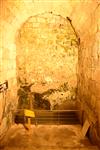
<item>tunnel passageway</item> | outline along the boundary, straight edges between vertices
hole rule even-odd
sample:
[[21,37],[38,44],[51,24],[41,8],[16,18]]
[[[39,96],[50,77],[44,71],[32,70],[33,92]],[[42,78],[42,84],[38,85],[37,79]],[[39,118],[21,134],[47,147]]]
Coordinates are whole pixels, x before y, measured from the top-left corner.
[[[27,150],[54,150],[71,150],[97,150],[96,144],[100,147],[100,18],[100,0],[23,0],[0,0],[0,148],[3,150],[20,150],[18,149]],[[33,125],[35,120],[37,117],[38,126],[32,125],[29,131],[25,130],[25,125],[27,128],[27,121],[30,125],[31,121],[29,114],[33,117]],[[85,137],[83,138],[79,136],[82,128],[83,134],[88,136],[89,140]],[[63,118],[62,111],[71,111],[64,114],[64,118],[67,122],[62,122]],[[71,112],[77,109],[77,117]],[[46,125],[41,123],[41,117],[44,122],[46,118]],[[21,124],[17,125],[14,123],[24,123],[24,128]],[[15,118],[15,116],[19,117],[19,122]],[[19,115],[22,109],[23,110],[21,116]],[[33,111],[37,111],[36,116]],[[27,117],[25,119],[25,111],[26,113]],[[57,121],[53,121],[56,117]],[[50,125],[50,120],[53,125]],[[37,125],[36,120],[35,123]]]

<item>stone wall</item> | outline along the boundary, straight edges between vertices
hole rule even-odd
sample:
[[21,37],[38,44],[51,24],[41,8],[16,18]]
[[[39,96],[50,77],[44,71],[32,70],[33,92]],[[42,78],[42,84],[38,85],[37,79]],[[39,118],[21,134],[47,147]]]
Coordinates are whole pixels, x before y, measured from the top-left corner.
[[[1,53],[0,58],[0,86],[1,84],[5,85],[3,84],[7,79],[8,83],[8,89],[5,90],[3,87],[0,91],[0,135],[4,135],[2,134],[9,128],[12,123],[12,115],[16,107],[17,100],[16,96],[17,98],[16,87],[17,87],[16,82],[16,56],[12,49],[9,49],[5,44],[5,48],[1,47],[0,52]],[[2,33],[3,35],[3,32]]]
[[[40,92],[48,91],[48,89],[56,89],[54,93],[53,91],[51,94],[55,93],[55,97],[53,101],[56,101],[56,104],[58,104],[65,100],[63,97],[64,93],[67,92],[66,96],[66,100],[70,98],[72,94],[71,92],[75,90],[77,87],[77,75],[78,53],[78,48],[79,42],[77,36],[69,19],[70,18],[65,18],[59,15],[56,15],[51,12],[52,13],[45,13],[34,16],[29,17],[26,22],[22,25],[20,30],[19,31],[18,36],[16,41],[17,49],[17,79],[20,86],[25,84],[27,81],[27,84],[33,84],[31,90],[31,92]],[[58,87],[64,84],[67,86],[66,91],[62,90],[62,92]],[[48,100],[49,98],[51,104],[53,103],[51,98],[49,93],[49,95]],[[58,88],[61,92],[56,91]],[[58,95],[62,95],[62,99]]]
[[[77,0],[73,1],[69,0],[65,1],[61,0],[55,0],[57,1],[52,0],[46,1],[48,0],[28,0],[30,1],[22,0],[24,1],[16,0],[1,0],[0,3],[0,11],[2,11],[0,19],[0,32],[3,34],[0,34],[2,40],[0,43],[0,58],[2,58],[2,53],[9,52],[7,53],[11,55],[11,60],[7,55],[7,59],[3,60],[4,59],[0,59],[1,63],[0,70],[0,78],[1,76],[3,81],[4,80],[9,79],[7,78],[8,74],[10,79],[11,75],[5,68],[4,61],[9,67],[8,63],[13,61],[15,62],[13,52],[16,52],[15,47],[16,32],[20,29],[22,24],[31,16],[33,16],[40,13],[49,12],[53,11],[52,12],[59,15],[59,14],[64,17],[68,16],[72,21],[72,23],[77,33],[80,38],[80,42],[81,44],[79,54],[79,76],[78,80],[79,86],[78,84],[79,94],[79,100],[84,103],[84,110],[88,115],[86,116],[92,116],[88,114],[94,114],[95,114],[98,121],[98,128],[96,127],[97,131],[99,131],[100,127],[100,86],[99,82],[100,76],[99,78],[100,70],[100,63],[99,38],[100,24],[99,20],[100,16],[99,11],[100,13],[100,4],[99,0]],[[7,76],[5,72],[8,72]],[[87,112],[89,109],[90,113]],[[9,60],[8,62],[5,60]],[[14,74],[13,77],[15,76]]]
[[88,19],[88,27],[89,29],[86,33],[85,31],[81,39],[79,57],[79,67],[78,89],[78,97],[80,102],[81,100],[81,105],[83,112],[84,110],[83,117],[83,123],[85,118],[88,118],[91,123],[92,121],[92,124],[90,128],[91,137],[93,140],[93,142],[97,140],[99,144],[100,138],[100,38],[99,40],[100,34],[100,23],[98,18],[100,17],[99,11],[100,13],[100,9],[99,4],[94,11],[92,13]]
[[6,19],[9,17],[8,12],[6,8],[3,4],[1,0],[0,3],[0,85],[6,81],[7,79],[8,83],[8,89],[1,92],[0,93],[0,138],[2,137],[7,130],[11,125],[13,121],[12,120],[12,115],[16,108],[17,104],[17,90],[16,73],[16,47],[14,43],[14,39],[12,36],[14,32],[11,27],[11,20],[7,21]]

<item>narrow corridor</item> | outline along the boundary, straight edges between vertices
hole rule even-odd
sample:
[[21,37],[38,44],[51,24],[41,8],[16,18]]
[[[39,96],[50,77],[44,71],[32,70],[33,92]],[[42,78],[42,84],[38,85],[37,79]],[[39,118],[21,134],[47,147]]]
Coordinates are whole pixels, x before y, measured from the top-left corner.
[[[100,0],[0,0],[0,150],[97,150],[97,145],[100,150]],[[62,111],[69,111],[71,112],[63,114],[64,113],[53,113],[59,110]],[[28,131],[27,123],[32,123]],[[71,111],[76,110],[77,111],[77,115]]]

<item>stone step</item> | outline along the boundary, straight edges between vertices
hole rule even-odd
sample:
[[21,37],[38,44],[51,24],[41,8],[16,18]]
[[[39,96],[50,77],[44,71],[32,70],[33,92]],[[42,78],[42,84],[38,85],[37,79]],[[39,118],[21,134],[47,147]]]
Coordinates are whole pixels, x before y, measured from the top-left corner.
[[[34,124],[53,124],[51,125],[56,124],[60,124],[62,125],[65,124],[63,125],[68,124],[79,124],[79,121],[77,115],[77,110],[53,110],[55,111],[47,110],[36,110],[34,111],[35,113],[35,118],[31,118],[31,123]],[[15,116],[15,123],[26,123],[28,122],[28,118],[24,116],[23,117],[23,113],[19,113],[17,112]]]

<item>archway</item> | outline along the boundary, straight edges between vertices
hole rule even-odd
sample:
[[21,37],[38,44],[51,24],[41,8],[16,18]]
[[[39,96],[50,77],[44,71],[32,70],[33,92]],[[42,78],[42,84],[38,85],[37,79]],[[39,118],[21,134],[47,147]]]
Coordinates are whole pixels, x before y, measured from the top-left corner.
[[[16,59],[17,65],[17,79],[19,87],[18,93],[19,99],[19,107],[23,108],[24,107],[29,107],[28,96],[28,92],[29,92],[34,95],[33,96],[33,102],[32,107],[35,109],[66,109],[65,104],[69,102],[75,102],[76,97],[77,83],[77,74],[78,52],[78,47],[79,43],[78,38],[69,18],[64,18],[60,15],[56,15],[51,12],[52,13],[45,13],[34,16],[29,17],[24,24],[23,24],[18,32],[17,41],[17,61]],[[31,89],[27,89],[28,86]],[[46,105],[43,104],[46,103]]]

